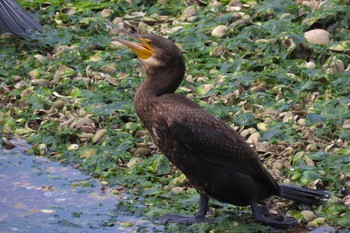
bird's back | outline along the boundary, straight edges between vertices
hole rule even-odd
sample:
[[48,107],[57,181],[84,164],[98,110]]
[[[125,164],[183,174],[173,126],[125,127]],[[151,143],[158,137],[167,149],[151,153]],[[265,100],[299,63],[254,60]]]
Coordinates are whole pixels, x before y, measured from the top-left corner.
[[[256,153],[244,140],[237,132],[218,119],[206,112],[201,107],[185,97],[179,94],[168,94],[150,99],[142,98],[149,103],[136,104],[136,109],[140,118],[146,126],[159,148],[167,157],[172,162],[186,175],[194,186],[208,195],[221,201],[238,205],[247,205],[249,200],[248,195],[256,195],[255,199],[262,199],[273,194],[279,194],[280,190],[279,186],[261,164]],[[247,190],[237,192],[237,190]]]

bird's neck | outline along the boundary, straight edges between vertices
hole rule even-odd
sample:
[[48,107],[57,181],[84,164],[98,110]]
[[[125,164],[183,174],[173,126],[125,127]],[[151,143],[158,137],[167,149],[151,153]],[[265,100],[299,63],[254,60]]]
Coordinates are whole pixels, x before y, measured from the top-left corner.
[[137,114],[146,125],[147,117],[150,114],[155,114],[154,110],[159,107],[159,97],[166,94],[174,93],[179,86],[182,81],[184,76],[185,66],[171,67],[167,69],[152,69],[150,70],[146,69],[147,78],[145,80],[138,88],[135,97],[135,107]]
[[145,67],[145,69],[147,76],[145,80],[137,90],[137,94],[141,94],[146,95],[155,96],[157,97],[166,94],[174,93],[181,83],[184,77],[185,67],[184,63],[182,59],[176,60],[175,58],[173,64],[166,66],[154,68],[150,67]]

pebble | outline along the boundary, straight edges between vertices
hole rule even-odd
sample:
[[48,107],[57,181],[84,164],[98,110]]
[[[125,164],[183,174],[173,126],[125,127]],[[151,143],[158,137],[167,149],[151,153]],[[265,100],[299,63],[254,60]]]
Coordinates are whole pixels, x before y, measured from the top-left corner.
[[345,120],[342,127],[344,129],[350,129],[350,120]]
[[307,227],[315,227],[313,228],[319,227],[319,226],[324,224],[325,222],[325,218],[321,217],[319,218],[317,218],[313,220],[307,224]]
[[311,69],[315,68],[316,66],[316,64],[312,61],[308,62],[306,62],[305,65],[306,68]]
[[227,11],[229,12],[240,11],[242,7],[238,6],[228,6],[226,10]]
[[59,110],[63,109],[63,108],[65,105],[65,101],[61,99],[57,99],[59,100],[54,101],[52,105],[52,107]]
[[151,151],[149,148],[145,148],[141,147],[142,148],[137,148],[135,152],[134,151],[134,155],[137,155],[141,157],[145,157],[150,155]]
[[51,86],[50,85],[50,81],[45,79],[35,79],[31,81],[32,84],[36,86],[45,87]]
[[222,7],[222,6],[221,2],[215,0],[215,1],[210,3],[209,5],[211,9],[218,8]]
[[181,175],[175,178],[171,181],[172,186],[175,186],[176,187],[184,185],[184,183],[185,183],[187,179],[185,175],[181,174]]
[[196,16],[197,12],[197,7],[195,5],[191,5],[189,6],[183,10],[182,15],[182,19],[183,17],[186,21],[187,20],[192,17]]
[[308,210],[303,210],[305,211],[301,211],[301,215],[302,214],[304,219],[308,222],[309,222],[317,218],[317,217],[312,211]]
[[102,140],[102,139],[105,135],[107,132],[107,130],[105,129],[101,129],[97,131],[93,137],[93,141],[92,141],[94,144]]
[[134,157],[130,159],[130,161],[125,165],[129,168],[132,167],[137,164],[138,164],[143,161],[143,159],[138,157]]
[[350,40],[345,40],[347,41],[342,41],[330,47],[328,48],[333,51],[340,52],[350,53]]
[[325,30],[321,29],[315,29],[308,31],[304,33],[304,36],[307,41],[312,44],[317,44],[321,45],[328,44],[331,42],[331,36],[329,32]]
[[252,144],[255,146],[257,146],[258,143],[261,137],[259,133],[257,132],[256,132],[252,134],[251,135],[247,140],[247,143]]
[[226,5],[231,6],[240,6],[241,7],[243,5],[240,0],[232,0]]
[[111,16],[113,12],[113,10],[111,9],[103,9],[101,13],[101,17],[103,18],[107,18]]
[[181,187],[175,187],[170,190],[175,194],[178,194],[182,192],[183,192],[184,189]]
[[212,30],[211,35],[212,33],[212,37],[213,36],[222,38],[227,36],[228,34],[228,27],[224,25],[220,25],[216,27]]
[[70,150],[76,150],[80,147],[79,146],[78,144],[73,144],[69,145],[67,149]]
[[344,201],[342,202],[346,205],[344,206],[350,207],[350,194],[346,196],[345,196],[342,201]]

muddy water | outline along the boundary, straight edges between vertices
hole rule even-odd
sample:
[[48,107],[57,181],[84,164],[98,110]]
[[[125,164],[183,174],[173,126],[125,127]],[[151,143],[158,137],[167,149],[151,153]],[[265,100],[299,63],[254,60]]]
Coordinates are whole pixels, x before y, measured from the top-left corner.
[[101,189],[99,182],[92,178],[81,173],[75,169],[47,159],[26,154],[28,147],[23,141],[16,141],[17,146],[11,150],[0,150],[0,233],[9,232],[80,232],[160,232],[164,230],[162,226],[157,226],[146,220],[132,216],[125,212],[121,212],[116,209],[116,205],[122,201],[128,201],[128,194],[115,195],[110,194],[108,189]]

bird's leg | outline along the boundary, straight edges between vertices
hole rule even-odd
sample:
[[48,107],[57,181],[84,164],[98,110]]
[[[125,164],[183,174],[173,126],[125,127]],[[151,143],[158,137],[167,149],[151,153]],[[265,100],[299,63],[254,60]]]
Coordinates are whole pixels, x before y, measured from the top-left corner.
[[255,222],[260,223],[264,225],[276,227],[281,228],[285,228],[290,227],[296,224],[297,224],[297,220],[293,218],[289,217],[284,217],[281,215],[271,215],[266,207],[267,206],[260,207],[257,202],[254,201],[250,204],[253,215]]
[[184,216],[172,214],[166,214],[162,216],[157,218],[156,220],[161,222],[166,223],[172,222],[186,224],[186,225],[190,225],[196,223],[213,223],[215,222],[211,219],[205,217],[206,214],[208,209],[208,203],[209,199],[207,195],[200,193],[199,205],[199,209],[196,215],[188,217],[189,216]]

